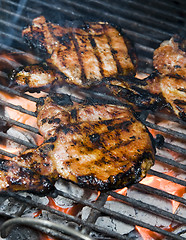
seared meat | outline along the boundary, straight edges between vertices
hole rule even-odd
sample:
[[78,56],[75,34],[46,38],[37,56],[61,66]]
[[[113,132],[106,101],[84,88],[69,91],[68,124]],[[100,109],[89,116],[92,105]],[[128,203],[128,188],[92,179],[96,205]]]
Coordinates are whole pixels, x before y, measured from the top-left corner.
[[45,98],[38,106],[38,123],[41,133],[44,134],[45,142],[36,149],[31,149],[12,159],[22,166],[29,166],[30,169],[38,174],[44,175],[52,181],[61,177],[76,183],[83,187],[87,187],[99,190],[106,190],[119,188],[130,185],[138,181],[144,177],[148,169],[153,165],[154,159],[154,151],[149,133],[144,125],[134,117],[133,113],[126,107],[110,105],[92,105],[72,104],[71,100],[69,102],[58,96]]
[[145,109],[148,110],[156,110],[162,101],[162,100],[159,95],[159,91],[158,94],[155,91],[154,93],[148,89],[151,86],[148,86],[149,82],[145,80],[140,80],[136,78],[132,77],[124,77],[120,78],[118,77],[117,79],[113,79],[105,80],[104,82],[106,86],[111,92],[111,93],[115,95],[117,99],[118,99],[122,102],[129,105],[130,106],[136,111],[140,111]]
[[165,75],[173,76],[177,78],[182,78],[186,80],[186,59],[185,44],[183,39],[183,41],[177,37],[178,38],[174,37],[167,41],[165,41],[161,44],[159,48],[158,48],[154,51],[153,64],[155,69],[158,70],[161,76],[167,76]]
[[[184,41],[179,42],[174,37],[169,40],[162,43],[159,48],[155,50],[154,55],[154,66],[159,72],[158,74],[154,74],[147,79],[146,80],[148,84],[146,87],[149,91],[156,94],[160,94],[168,104],[169,107],[173,110],[176,115],[184,121],[186,121],[186,53],[184,50]],[[183,48],[179,48],[180,45]]]
[[186,80],[179,78],[168,76],[157,76],[149,77],[147,80],[148,84],[147,88],[148,88],[150,92],[158,94],[158,93],[167,104],[163,104],[169,107],[170,110],[174,112],[176,116],[184,121],[186,121]]
[[[23,68],[19,69],[19,71],[14,70],[13,73],[11,77],[11,83],[10,83],[13,87],[16,83],[20,86],[25,90],[29,89],[28,90],[37,88],[37,89],[50,87],[51,85],[57,83],[59,85],[63,83],[63,79],[60,73],[57,72],[56,69],[49,65],[49,64],[44,63],[42,64],[38,64],[27,66]],[[16,82],[15,80],[16,78]]]
[[[123,37],[121,33],[114,27],[107,23],[100,22],[98,23],[87,23],[82,26],[72,27],[63,27],[47,22],[45,18],[42,16],[33,20],[32,25],[23,30],[23,35],[29,44],[39,49],[39,50],[44,49],[47,54],[47,61],[56,67],[63,75],[66,82],[83,87],[89,87],[98,83],[105,77],[116,77],[119,75],[135,75],[135,61],[134,54],[132,54],[132,48],[127,39]],[[15,79],[20,83],[22,82],[21,71]],[[33,85],[37,87],[37,82]]]
[[20,164],[13,161],[3,160],[1,158],[0,163],[0,190],[5,190],[9,189],[14,191],[25,190],[32,192],[43,193],[47,191],[51,190],[52,185],[50,181],[45,177],[26,167],[20,166]]

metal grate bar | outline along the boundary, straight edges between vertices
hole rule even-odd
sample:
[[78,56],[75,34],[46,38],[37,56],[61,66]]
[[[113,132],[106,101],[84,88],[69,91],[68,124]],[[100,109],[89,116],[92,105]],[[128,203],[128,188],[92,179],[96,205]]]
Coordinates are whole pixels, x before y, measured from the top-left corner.
[[38,146],[34,144],[20,139],[15,137],[2,132],[0,132],[0,137],[2,137],[13,141],[17,143],[25,146],[29,148],[35,148]]
[[[62,217],[67,220],[75,222],[85,227],[89,227],[93,230],[104,234],[107,236],[109,235],[118,239],[130,239],[115,232],[107,230],[94,224],[89,223],[81,220],[81,219],[72,216],[51,208],[42,204],[29,199],[12,192],[4,192],[6,193],[1,192],[2,195],[3,193],[6,197],[8,195],[13,197],[18,201],[26,203],[31,206],[34,207],[45,210],[52,213]],[[173,233],[168,232],[157,227],[153,226],[149,224],[143,223],[141,221],[128,217],[105,208],[98,209],[100,208],[95,206],[94,205],[94,204],[84,200],[82,203],[105,214],[109,216],[112,216],[117,219],[128,223],[132,225],[136,225],[144,227],[151,230],[172,238],[174,239],[183,240],[183,238]],[[117,197],[118,194],[111,192],[109,194]],[[120,199],[124,196],[120,195]],[[75,200],[77,203],[77,199],[75,196]]]
[[[0,44],[0,50],[7,50],[8,47],[8,51],[12,52],[16,52],[14,53],[19,52],[20,54],[20,50],[14,47],[1,43]],[[22,52],[22,51],[21,50],[21,52]]]
[[18,42],[19,44],[23,44],[23,39],[19,37],[16,37],[15,34],[11,34],[1,31],[1,34],[3,38],[7,38],[8,39],[9,38],[13,40]]
[[[147,35],[157,33],[161,34],[161,36],[165,35],[166,37],[170,36],[169,37],[173,34],[166,32],[168,31],[164,31],[157,26],[157,27],[146,26],[145,24],[136,23],[135,21],[124,17],[121,17],[115,14],[104,12],[97,9],[90,8],[82,4],[78,4],[73,2],[70,3],[75,7],[73,10],[73,16],[75,13],[75,17],[77,13],[79,15],[76,17],[83,17],[83,11],[88,12],[91,10],[91,13],[95,16],[100,18],[100,16],[109,18],[110,20],[118,23],[124,27],[128,28],[128,26],[138,32],[140,30],[138,29],[143,29],[143,31],[145,31]],[[56,9],[63,12],[64,10],[67,15],[72,15],[72,9],[67,10],[67,5],[65,9],[60,8],[55,5],[52,5],[49,3],[38,1],[36,1],[40,4],[51,8],[54,9]],[[35,2],[35,0],[31,0],[31,1]],[[80,9],[80,13],[79,11]]]
[[174,200],[183,204],[186,205],[186,199],[177,196],[166,192],[150,186],[140,183],[138,183],[133,186],[132,187],[132,188],[147,192],[149,194],[153,194],[158,195],[158,196],[167,198],[169,200]]
[[163,147],[167,148],[176,152],[180,153],[184,155],[186,155],[186,149],[183,148],[169,143],[165,142],[164,143]]
[[186,218],[179,216],[164,210],[154,206],[132,198],[119,194],[115,192],[109,192],[109,196],[110,194],[111,196],[124,201],[125,202],[129,203],[131,205],[136,208],[147,211],[162,217],[162,216],[168,219],[171,219],[175,221],[175,222],[182,223],[182,224],[186,223]]
[[28,94],[23,93],[11,88],[1,85],[0,86],[0,90],[4,91],[10,94],[13,94],[18,96],[29,100],[37,103],[38,102],[38,98],[32,96]]
[[[1,0],[1,2],[5,2],[5,3],[16,7],[20,7],[21,6],[20,3],[16,3],[15,1],[7,0]],[[37,9],[26,6],[24,6],[24,10],[27,10],[33,13],[40,14],[40,10],[39,12]]]
[[[128,4],[126,10],[125,7],[121,8],[121,4],[113,5],[113,3],[111,3],[107,2],[107,3],[101,1],[80,1],[82,2],[77,1],[73,1],[63,0],[62,2],[66,4],[69,4],[74,7],[77,8],[77,7],[81,9],[82,7],[86,5],[87,7],[88,8],[92,10],[93,8],[94,10],[101,9],[101,12],[104,7],[104,10],[108,12],[108,14],[112,14],[117,12],[117,16],[121,16],[123,15],[127,17],[129,19],[134,19],[139,22],[143,20],[144,24],[147,25],[147,24],[152,25],[152,24],[156,26],[159,21],[161,21],[152,15],[150,16],[145,13],[143,12],[145,11],[135,11],[129,7],[130,5]],[[161,22],[161,28],[164,27],[167,29],[170,27],[173,29],[177,30],[177,24],[173,23],[171,23],[165,19],[165,20]]]
[[[125,216],[121,214],[114,212],[116,211],[109,210],[103,207],[101,209],[96,207],[95,205],[91,203],[86,200],[83,201],[78,199],[77,198],[60,191],[59,190],[60,195],[65,196],[73,200],[90,207],[99,211],[109,216],[111,216],[117,219],[130,224],[132,225],[136,225],[144,227],[156,232],[157,232],[166,236],[168,236],[166,230],[164,233],[164,230],[160,229],[149,224],[147,224],[143,222],[132,218],[128,216]],[[175,215],[170,213],[166,211],[164,211],[151,205],[144,203],[140,201],[136,200],[130,198],[119,194],[115,192],[107,192],[107,196],[110,195],[117,199],[123,200],[125,202],[132,203],[133,206],[138,208],[143,209],[146,211],[149,211],[158,215],[162,216],[163,213],[165,217],[166,218],[170,218],[176,220],[174,221],[179,221],[182,223],[183,218],[185,223],[186,221],[186,219],[181,217],[182,218],[179,217],[175,219]],[[174,233],[172,236],[172,238],[174,234],[175,235]],[[128,201],[125,200],[127,199]]]
[[158,130],[160,131],[168,134],[181,139],[186,140],[186,134],[182,133],[180,133],[171,129],[166,128],[155,124],[147,121],[144,121],[144,124],[149,127],[153,129]]
[[[93,230],[97,232],[99,232],[107,236],[115,237],[119,240],[119,239],[124,240],[130,240],[130,238],[126,236],[122,236],[122,235],[104,228],[91,223],[89,223],[71,215],[69,215],[57,210],[43,204],[37,202],[33,200],[19,195],[13,192],[0,192],[0,195],[13,197],[15,199],[20,202],[26,203],[27,204],[33,207],[40,209],[45,210],[51,213],[61,217],[66,220],[72,222],[74,222],[85,227],[91,228]],[[181,240],[183,239],[179,239],[177,240]]]
[[3,156],[7,156],[11,158],[18,156],[12,153],[10,153],[1,149],[0,150],[0,154],[5,155]]
[[19,19],[25,21],[27,24],[31,22],[31,19],[23,16],[14,12],[12,12],[3,8],[0,8],[0,13],[3,14],[3,13],[8,14],[11,16],[15,16]]
[[156,155],[155,154],[155,159],[163,163],[165,163],[171,166],[179,168],[180,171],[185,171],[186,169],[186,165],[182,164],[171,159],[167,159],[167,158]]
[[161,178],[165,179],[169,181],[171,181],[178,184],[185,186],[186,186],[186,181],[181,180],[171,176],[167,175],[163,173],[158,172],[154,170],[150,169],[148,172],[149,174],[154,175]]
[[6,121],[8,123],[12,125],[14,125],[30,131],[36,133],[36,134],[40,134],[38,129],[29,125],[22,123],[6,117],[2,116],[0,116],[0,120]]
[[[21,33],[22,29],[22,27],[19,27],[21,26],[15,24],[8,21],[4,21],[3,19],[0,19],[0,23],[3,27],[4,26],[10,27],[16,30]],[[10,30],[8,29],[7,29],[8,31]]]
[[165,120],[170,120],[168,121],[176,122],[183,126],[186,126],[186,122],[185,122],[173,115],[168,114],[159,112],[155,112],[153,116],[155,116],[159,118],[161,118]]
[[31,111],[29,111],[25,109],[20,106],[15,105],[7,102],[0,99],[0,105],[5,106],[6,106],[13,109],[29,115],[36,117],[36,113]]
[[[154,3],[158,1],[149,1],[149,6],[146,1],[141,2],[143,1],[138,2],[136,1],[130,0],[130,6],[136,9],[140,9],[149,13],[150,12],[152,16],[154,14],[162,17],[159,19],[164,19],[162,20],[166,21],[166,19],[170,21],[171,19],[173,22],[173,18],[175,19],[182,20],[182,17],[178,15],[181,9],[181,7],[176,7],[176,5],[174,4],[170,5],[170,0],[169,3],[165,5],[167,6],[164,5],[164,1],[161,1],[161,5],[160,6],[156,6]],[[175,12],[174,16],[170,12],[170,10]],[[151,5],[150,2],[153,2]],[[162,6],[163,5],[165,6]],[[175,11],[174,10],[175,8]]]

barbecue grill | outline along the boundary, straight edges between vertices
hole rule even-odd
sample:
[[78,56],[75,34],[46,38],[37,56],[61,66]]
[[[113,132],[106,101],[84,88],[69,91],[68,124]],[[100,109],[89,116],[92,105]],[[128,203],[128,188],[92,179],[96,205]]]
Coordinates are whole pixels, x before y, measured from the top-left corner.
[[[73,184],[62,180],[59,184],[63,188],[58,188],[49,196],[55,199],[62,198],[76,206],[80,206],[78,213],[74,216],[53,208],[41,197],[30,194],[7,192],[0,192],[0,223],[4,222],[1,235],[9,239],[39,239],[38,230],[59,239],[142,239],[141,235],[133,229],[136,225],[162,235],[162,239],[186,239],[186,219],[184,214],[186,210],[186,194],[180,197],[175,194],[141,183],[135,184],[126,196],[120,192],[110,191],[102,193],[92,200],[91,196],[97,193],[85,189],[81,189]],[[75,0],[48,0],[44,1],[36,0],[0,0],[0,52],[13,54],[17,61],[5,60],[0,60],[0,91],[15,96],[37,103],[38,97],[7,87],[9,71],[22,64],[26,58],[33,58],[38,61],[42,58],[38,53],[34,53],[28,49],[21,36],[22,29],[31,23],[32,19],[43,14],[50,21],[63,25],[67,21],[106,21],[121,27],[134,44],[139,61],[138,72],[147,74],[152,72],[152,62],[153,52],[163,40],[169,39],[176,34],[185,37],[186,2],[182,0],[151,0],[147,1],[127,0],[104,1],[98,0],[79,1]],[[185,123],[174,116],[164,111],[155,113],[148,111],[143,111],[140,116],[141,121],[150,129],[156,130],[160,135],[156,135],[155,142],[158,149],[156,155],[156,165],[147,173],[151,175],[186,188],[185,174],[186,166],[183,161],[176,161],[170,154],[166,155],[165,152],[172,152],[186,156],[185,148],[174,143],[170,143],[167,139],[172,136],[183,142],[186,140],[186,134],[168,126],[162,126],[152,120],[157,118],[162,121],[168,121],[181,129],[185,129]],[[37,128],[10,118],[4,115],[4,108],[8,107],[31,116],[36,117],[34,112],[0,98],[1,113],[0,118],[0,136],[2,145],[6,139],[29,148],[36,147],[35,143],[8,134],[7,130],[11,126],[16,126],[38,136],[39,132]],[[167,203],[173,200],[180,204],[179,210],[173,213],[167,208],[162,209],[160,205],[156,206],[151,199],[148,203],[137,197],[143,194],[147,198],[151,196]],[[163,228],[156,222],[146,221],[131,212],[136,213],[139,209],[146,216],[155,216],[169,222],[174,226],[172,230]],[[0,154],[11,159],[15,154],[0,147]],[[87,95],[105,100],[106,96],[96,92],[92,93],[87,91]],[[167,169],[172,169],[178,174],[172,175],[167,174],[157,165],[163,165]],[[42,210],[42,215],[38,218],[31,218],[29,214],[31,210],[36,212]],[[116,205],[112,208],[108,198],[109,196]],[[123,232],[122,228],[129,228],[129,232]],[[7,210],[7,201],[11,211]],[[161,135],[166,136],[163,142]],[[76,194],[82,190],[84,194]],[[121,209],[129,209],[128,213]],[[120,229],[116,223],[122,224]],[[20,224],[27,228],[19,228]]]

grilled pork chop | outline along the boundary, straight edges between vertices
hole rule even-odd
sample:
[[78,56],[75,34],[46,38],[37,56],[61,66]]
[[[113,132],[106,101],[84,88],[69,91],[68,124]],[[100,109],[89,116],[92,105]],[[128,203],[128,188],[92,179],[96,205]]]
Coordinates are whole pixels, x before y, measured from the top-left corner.
[[[120,188],[125,186],[129,186],[143,178],[149,168],[153,165],[154,159],[154,150],[149,133],[144,125],[134,117],[133,113],[126,107],[110,105],[86,105],[72,102],[72,101],[60,96],[51,96],[44,99],[38,105],[38,124],[40,131],[44,136],[45,142],[36,149],[29,149],[11,160],[15,162],[20,166],[29,168],[30,170],[47,178],[52,182],[61,177],[78,184],[83,187],[87,187],[99,190],[106,190]],[[24,187],[26,191],[29,184]]]
[[[100,22],[96,23],[87,23],[82,26],[64,27],[45,21],[47,20],[42,16],[34,19],[32,25],[23,30],[23,35],[29,44],[40,50],[44,50],[47,54],[47,62],[55,66],[62,74],[64,80],[68,83],[77,85],[81,87],[89,87],[98,83],[105,77],[116,77],[119,75],[135,75],[135,60],[134,55],[132,52],[132,48],[127,39],[123,37],[121,33],[114,27],[107,23]],[[19,75],[24,76],[25,72],[19,73],[18,80],[19,84],[25,84],[24,78]],[[28,85],[31,83],[27,80]],[[36,86],[37,82],[33,85]]]

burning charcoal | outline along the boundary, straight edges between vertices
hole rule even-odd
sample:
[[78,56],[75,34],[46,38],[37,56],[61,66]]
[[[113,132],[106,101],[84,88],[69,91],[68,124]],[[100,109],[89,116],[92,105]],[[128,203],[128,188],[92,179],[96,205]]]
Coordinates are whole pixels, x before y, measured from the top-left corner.
[[[60,190],[61,191],[65,192],[71,195],[81,199],[87,199],[90,201],[95,201],[97,197],[97,192],[89,189],[80,188],[80,187],[70,182],[68,182],[62,179],[59,179],[56,183],[55,185],[56,189]],[[68,207],[73,205],[74,201],[71,200],[63,197],[61,196],[57,196],[59,197],[55,198],[55,201],[59,206],[64,207]]]
[[[171,202],[165,199],[165,200],[157,196],[148,194],[146,193],[140,192],[136,190],[132,189],[128,189],[127,194],[128,197],[138,200],[156,207],[160,208],[169,212],[172,212],[172,207]],[[144,211],[139,209],[135,209],[135,218],[146,223],[151,224],[157,226],[166,226],[168,227],[171,223],[171,221],[159,216],[153,214],[147,211]]]
[[176,234],[180,235],[180,237],[186,238],[186,227],[184,226],[180,226],[173,232]]
[[[118,233],[123,234],[127,234],[133,230],[134,228],[135,227],[131,225],[120,221],[113,218],[114,217],[106,216],[101,216],[97,219],[96,224],[96,225],[107,228],[108,229],[112,231],[116,231]],[[115,201],[107,201],[104,207],[116,212],[118,212],[127,216],[134,217],[135,217],[135,212],[134,208],[128,205]],[[88,217],[91,211],[91,209],[87,206],[83,208],[82,213],[82,218],[85,222]]]
[[[7,132],[8,135],[15,137],[21,140],[22,140],[23,143],[26,142],[33,144],[34,147],[36,144],[36,142],[31,132],[25,130],[23,131],[20,129],[16,127],[11,127]],[[7,141],[6,145],[8,148],[17,149],[18,149],[18,152],[22,152],[22,151],[26,150],[27,146],[23,146],[23,144],[21,148],[20,149],[20,144],[15,142],[16,141],[8,140]]]

